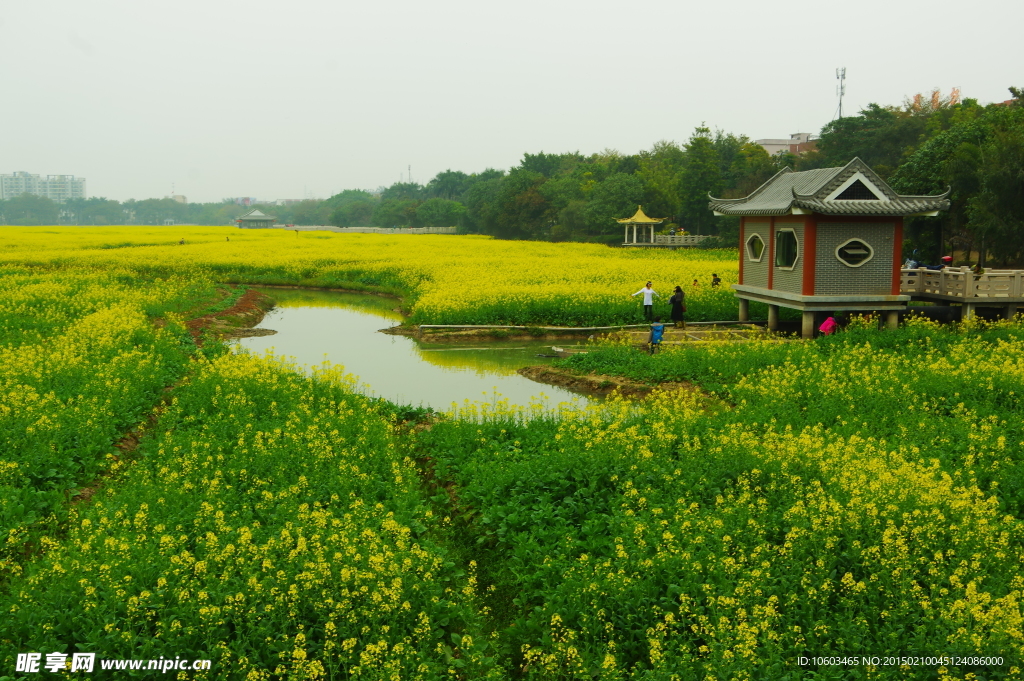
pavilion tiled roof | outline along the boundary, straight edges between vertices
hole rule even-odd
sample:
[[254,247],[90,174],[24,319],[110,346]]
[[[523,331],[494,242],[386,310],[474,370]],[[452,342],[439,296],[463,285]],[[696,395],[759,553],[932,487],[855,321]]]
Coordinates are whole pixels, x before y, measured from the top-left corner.
[[275,218],[265,214],[259,210],[254,208],[238,218],[240,220],[274,220]]
[[[721,215],[746,216],[774,216],[812,212],[827,215],[875,216],[907,216],[949,209],[950,203],[948,199],[949,191],[937,196],[915,196],[898,194],[861,160],[857,157],[845,166],[797,172],[784,168],[747,197],[736,199],[720,199],[709,196],[709,208]],[[856,199],[839,199],[833,194],[857,173],[871,185],[870,193],[876,196],[874,200]]]
[[617,222],[627,224],[659,224],[667,218],[652,218],[647,216],[642,210],[642,206],[638,206],[637,212],[630,218],[617,219]]

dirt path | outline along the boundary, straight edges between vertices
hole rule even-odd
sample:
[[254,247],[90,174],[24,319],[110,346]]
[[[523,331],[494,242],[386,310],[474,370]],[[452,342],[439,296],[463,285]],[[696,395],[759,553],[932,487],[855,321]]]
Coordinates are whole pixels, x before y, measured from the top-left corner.
[[[250,288],[235,303],[225,310],[196,317],[186,322],[186,327],[198,344],[204,332],[211,332],[222,338],[235,338],[256,335],[268,335],[275,332],[267,330],[255,330],[250,328],[260,323],[265,315],[274,305],[272,299]],[[165,387],[153,408],[142,421],[133,426],[112,445],[119,453],[111,455],[115,466],[122,461],[132,461],[135,457],[135,452],[141,441],[155,424],[172,396],[173,391],[188,379],[187,371],[173,384]],[[112,472],[108,469],[100,472],[90,483],[79,487],[69,496],[72,507],[88,501],[102,489]],[[158,325],[163,321],[157,320]]]

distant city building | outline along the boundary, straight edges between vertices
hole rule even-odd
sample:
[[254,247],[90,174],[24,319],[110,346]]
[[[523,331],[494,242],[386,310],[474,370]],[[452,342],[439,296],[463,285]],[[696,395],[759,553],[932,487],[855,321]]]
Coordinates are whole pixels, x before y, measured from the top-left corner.
[[240,206],[249,207],[260,205],[269,206],[285,206],[297,204],[307,200],[322,200],[320,199],[279,199],[275,200],[259,199],[255,197],[238,197],[234,198],[227,198],[223,200],[226,203],[233,203]]
[[771,157],[779,153],[790,153],[796,155],[800,155],[816,149],[818,137],[810,133],[794,133],[787,139],[761,139],[755,140],[755,144],[762,146]]
[[69,199],[86,198],[85,178],[77,178],[72,175],[49,175],[44,179],[39,175],[33,175],[26,172],[20,171],[10,174],[0,175],[0,199],[9,199],[25,194],[29,194],[48,198],[61,204]]
[[169,198],[181,204],[187,204],[187,197],[183,195],[172,194]]

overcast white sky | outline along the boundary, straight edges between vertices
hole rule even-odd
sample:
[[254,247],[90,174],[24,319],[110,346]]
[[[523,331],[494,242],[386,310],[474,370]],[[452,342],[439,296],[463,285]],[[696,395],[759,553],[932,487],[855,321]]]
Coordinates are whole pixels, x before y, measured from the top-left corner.
[[900,0],[681,2],[677,0],[590,1],[378,0],[374,2],[250,0],[0,0],[0,173],[72,174],[86,177],[88,194],[123,200],[185,194],[190,201],[215,201],[237,195],[264,199],[326,197],[344,188],[373,188],[400,180],[408,165],[419,183],[448,168],[469,172],[516,165],[524,152],[599,151],[607,147],[631,154],[662,139],[684,142],[699,123],[755,138],[784,137],[796,131],[817,132],[836,112],[835,67],[847,67],[846,111],[855,112],[868,103],[897,104],[913,93],[960,86],[964,96],[987,102],[1008,100],[1009,85],[1024,86],[1024,46],[1019,33],[1024,6],[1019,0],[943,3]]

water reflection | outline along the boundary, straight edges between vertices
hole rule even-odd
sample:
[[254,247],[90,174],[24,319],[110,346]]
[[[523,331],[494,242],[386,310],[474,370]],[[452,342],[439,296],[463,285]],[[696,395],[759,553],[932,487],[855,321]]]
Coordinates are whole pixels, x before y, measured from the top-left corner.
[[552,361],[536,355],[550,353],[550,341],[512,341],[467,345],[422,344],[411,338],[381,334],[377,330],[399,324],[402,318],[396,300],[379,296],[319,291],[268,288],[261,290],[276,301],[277,307],[267,315],[259,327],[277,330],[276,335],[241,339],[240,344],[251,352],[260,353],[271,350],[279,355],[292,357],[301,365],[316,366],[326,360],[345,367],[346,372],[356,375],[369,393],[402,404],[428,406],[438,410],[447,410],[465,400],[495,402],[495,392],[511,404],[523,406],[539,401],[552,408],[564,401],[583,406],[588,400],[563,389],[536,383],[514,373],[519,367]]

